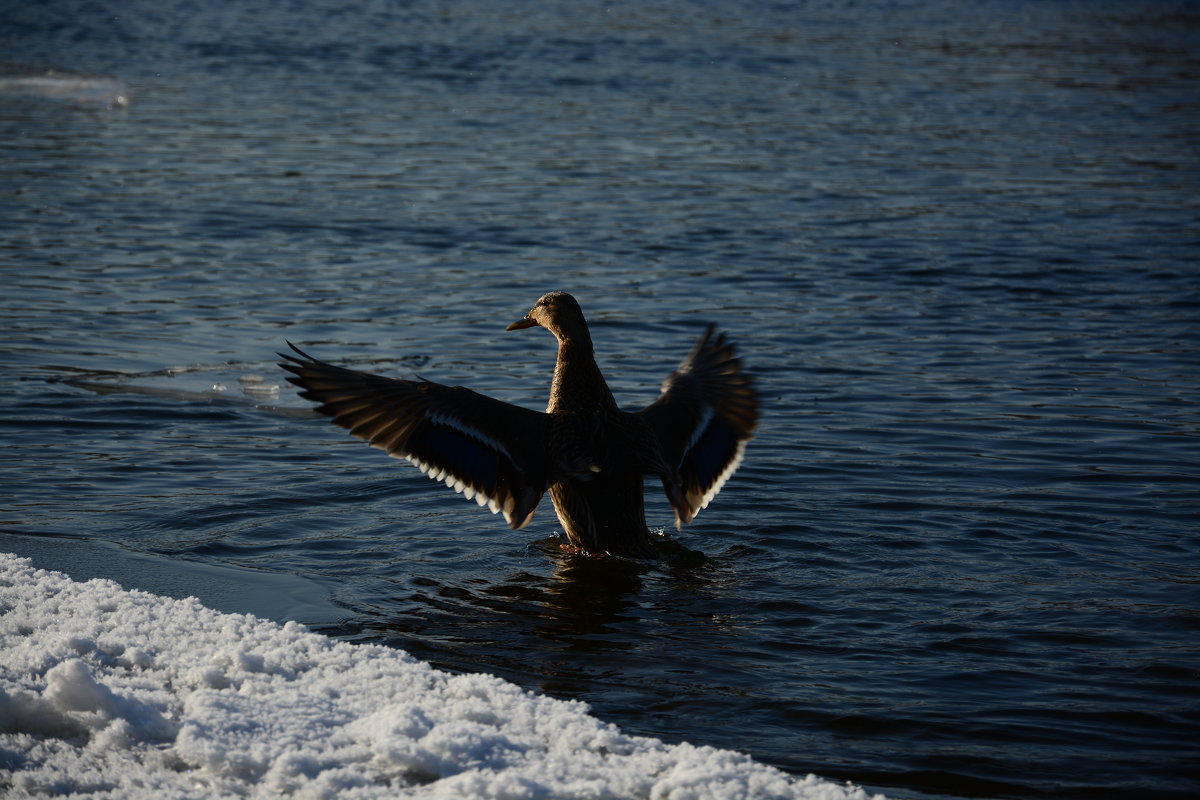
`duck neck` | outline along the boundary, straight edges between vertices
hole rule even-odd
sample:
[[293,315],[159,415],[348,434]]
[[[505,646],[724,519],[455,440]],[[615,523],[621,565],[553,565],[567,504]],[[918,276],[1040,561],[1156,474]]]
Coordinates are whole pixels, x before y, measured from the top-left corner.
[[586,337],[576,338],[560,338],[556,363],[547,412],[578,412],[595,411],[616,405],[596,362],[590,339]]

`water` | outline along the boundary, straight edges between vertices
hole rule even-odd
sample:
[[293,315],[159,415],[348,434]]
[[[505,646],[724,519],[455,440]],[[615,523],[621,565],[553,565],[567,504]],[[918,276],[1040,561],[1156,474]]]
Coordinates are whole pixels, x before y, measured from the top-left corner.
[[[346,640],[387,642],[447,669],[492,672],[539,691],[582,700],[629,732],[740,749],[793,772],[849,779],[900,797],[1188,797],[1200,790],[1200,590],[1197,148],[1200,18],[1189,4],[1032,2],[807,4],[625,3],[281,5],[238,8],[164,2],[4,4],[0,93],[3,257],[3,546],[82,576],[114,573],[137,588],[198,594],[219,607],[298,619]],[[731,332],[764,393],[765,420],[740,472],[679,539],[707,561],[626,567],[562,559],[548,502],[522,533],[312,416],[272,362],[284,339],[359,368],[458,383],[534,408],[544,405],[554,349],[544,331],[503,332],[544,290],[571,290],[589,314],[601,364],[622,404],[643,406],[709,320]],[[650,524],[669,528],[671,510],[650,485]]]

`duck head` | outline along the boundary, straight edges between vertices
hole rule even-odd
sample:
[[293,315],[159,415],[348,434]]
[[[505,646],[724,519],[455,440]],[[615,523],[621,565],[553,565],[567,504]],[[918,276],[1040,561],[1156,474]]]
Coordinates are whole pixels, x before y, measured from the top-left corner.
[[590,342],[590,335],[584,315],[577,301],[568,293],[557,291],[546,294],[539,299],[525,317],[507,326],[506,330],[511,331],[540,325],[550,331],[560,342],[573,341]]

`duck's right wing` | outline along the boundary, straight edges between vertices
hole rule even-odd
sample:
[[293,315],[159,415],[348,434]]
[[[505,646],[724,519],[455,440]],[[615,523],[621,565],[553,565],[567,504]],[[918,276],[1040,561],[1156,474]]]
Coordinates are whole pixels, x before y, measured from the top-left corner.
[[725,335],[709,327],[691,352],[664,383],[661,395],[654,403],[637,413],[648,425],[657,440],[664,467],[661,476],[666,493],[676,513],[676,528],[691,521],[698,512],[709,504],[740,464],[746,444],[755,432],[759,417],[758,397]]
[[317,411],[332,418],[332,422],[392,456],[405,458],[429,476],[503,515],[513,530],[527,525],[548,486],[545,447],[546,415],[497,400],[461,387],[450,387],[424,380],[412,381],[385,377],[339,367],[311,357],[289,342],[296,355],[280,353],[282,368],[293,374],[287,380],[302,388],[300,396],[318,403]]

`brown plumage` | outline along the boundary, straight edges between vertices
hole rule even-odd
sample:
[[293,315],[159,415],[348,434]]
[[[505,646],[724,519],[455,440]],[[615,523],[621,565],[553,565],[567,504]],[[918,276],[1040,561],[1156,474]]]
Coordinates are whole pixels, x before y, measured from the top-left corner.
[[680,527],[707,506],[739,464],[760,416],[757,396],[725,336],[709,327],[677,370],[668,377],[656,402],[637,412],[620,411],[596,363],[588,325],[575,298],[561,291],[542,296],[529,313],[507,330],[542,326],[558,339],[558,353],[547,410],[542,414],[464,389],[421,380],[394,379],[341,368],[310,357],[288,342],[297,355],[282,354],[289,381],[303,388],[301,396],[319,403],[318,410],[354,435],[394,456],[406,458],[427,474],[504,516],[513,529],[525,527],[547,489],[570,545],[584,552],[636,557],[653,555],[652,540],[643,511],[643,478],[648,475],[659,476]]

